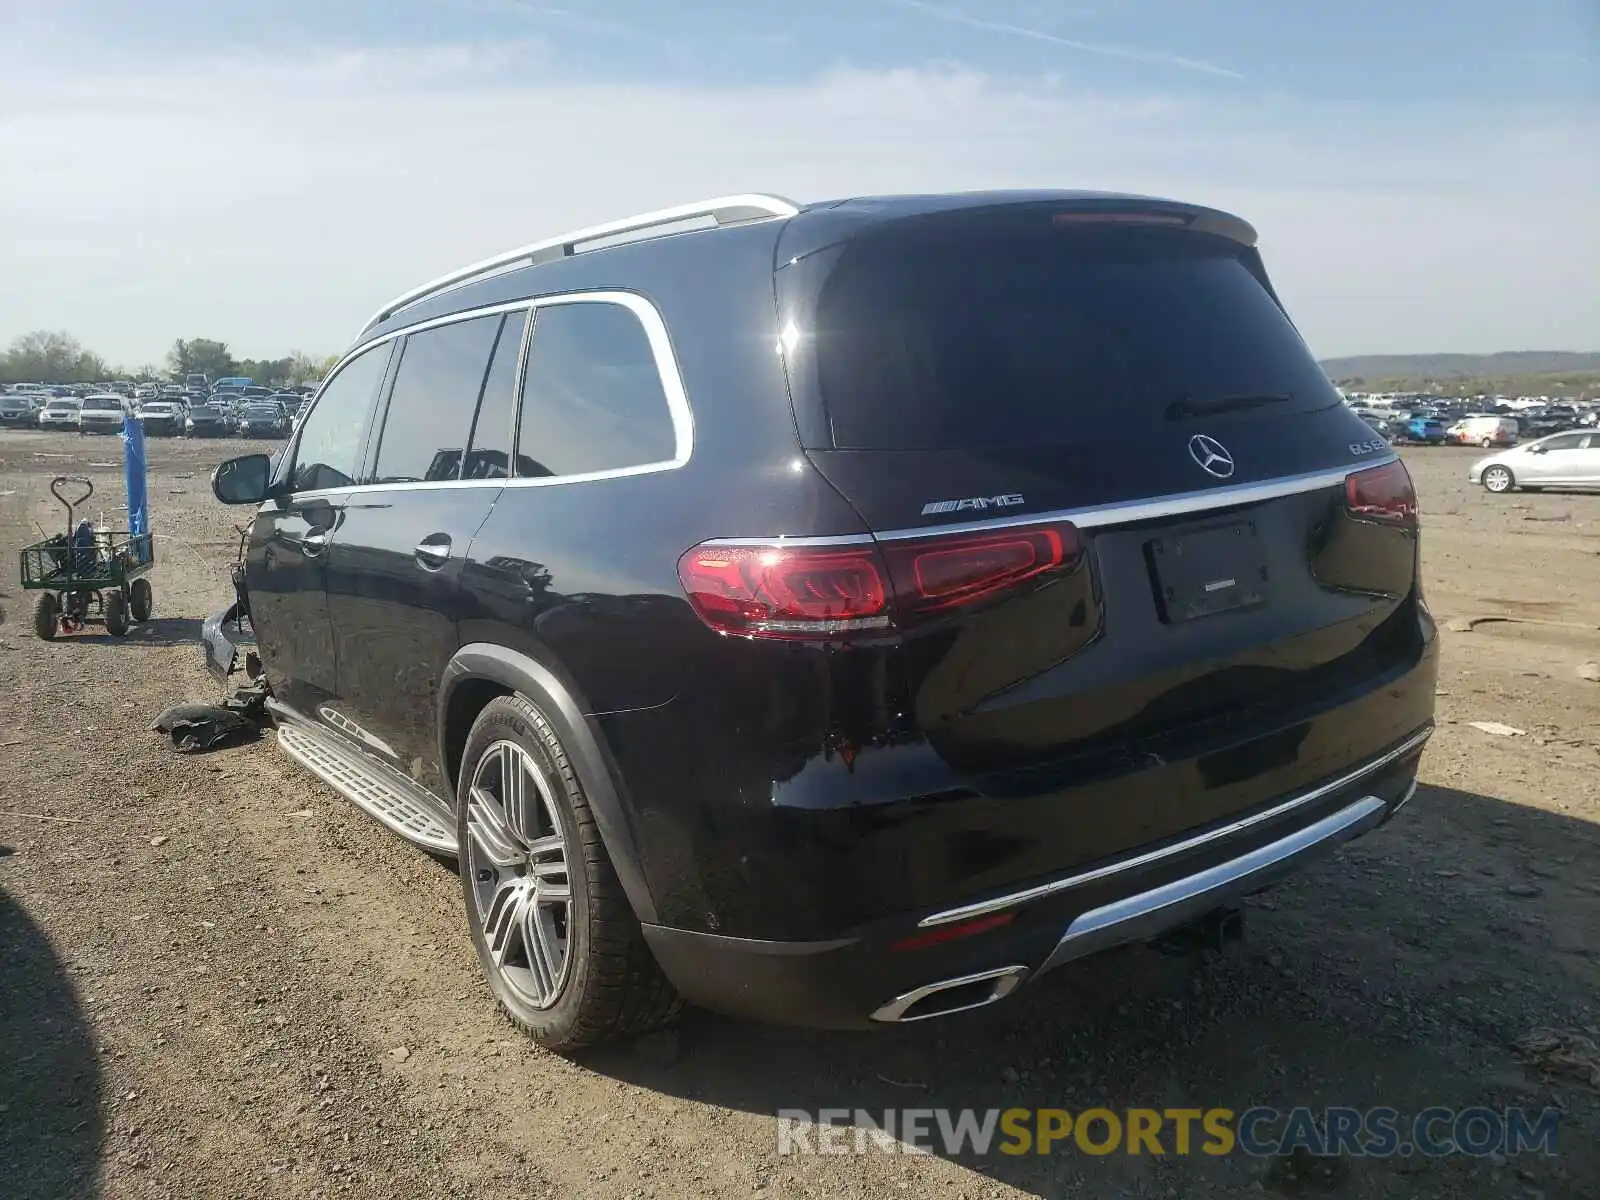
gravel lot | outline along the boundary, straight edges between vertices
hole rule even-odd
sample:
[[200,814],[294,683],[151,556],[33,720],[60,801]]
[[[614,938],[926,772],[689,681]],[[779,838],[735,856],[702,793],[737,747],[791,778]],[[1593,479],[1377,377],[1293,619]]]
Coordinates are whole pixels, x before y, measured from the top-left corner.
[[[1089,1196],[1589,1197],[1600,1195],[1600,1067],[1581,1045],[1563,1062],[1524,1040],[1540,1031],[1600,1037],[1600,684],[1579,677],[1579,664],[1600,660],[1600,495],[1489,495],[1465,483],[1469,450],[1408,451],[1424,510],[1426,588],[1446,638],[1437,735],[1422,765],[1424,785],[1403,817],[1251,906],[1245,941],[1222,955],[1184,961],[1131,950],[1052,977],[986,1013],[868,1036],[793,1032],[689,1013],[674,1032],[570,1062],[533,1048],[499,1019],[478,975],[451,870],[391,838],[264,743],[184,758],[146,726],[169,703],[215,698],[195,644],[200,618],[225,602],[236,515],[211,499],[206,475],[237,443],[154,440],[149,450],[158,553],[155,620],[120,643],[93,633],[48,645],[32,637],[14,549],[61,524],[46,484],[63,470],[92,474],[112,520],[122,495],[118,442],[11,430],[0,439],[0,1015],[0,1194],[8,1198],[308,1196],[680,1197]],[[1563,1112],[1557,1158],[1345,1159],[1309,1164],[1200,1156],[778,1157],[773,1114],[778,1108],[1389,1105],[1409,1114],[1429,1105],[1558,1106]],[[1492,737],[1467,723],[1505,721],[1524,735]]]

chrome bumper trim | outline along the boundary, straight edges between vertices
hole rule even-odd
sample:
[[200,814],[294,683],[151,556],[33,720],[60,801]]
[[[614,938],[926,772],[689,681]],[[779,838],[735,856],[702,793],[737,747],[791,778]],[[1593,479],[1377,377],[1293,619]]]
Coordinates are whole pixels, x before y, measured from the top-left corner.
[[1367,796],[1324,818],[1289,835],[1226,862],[1172,882],[1085,912],[1073,920],[1041,971],[1116,945],[1146,940],[1219,906],[1225,901],[1259,889],[1315,853],[1351,837],[1380,822],[1388,803],[1379,797]]
[[1091,870],[1029,888],[935,913],[920,920],[918,927],[932,927],[965,920],[1030,902],[1123,872],[1137,869],[1169,857],[1185,854],[1209,843],[1230,838],[1254,826],[1279,818],[1300,808],[1311,805],[1348,786],[1391,765],[1421,747],[1433,733],[1432,722],[1394,748],[1335,779],[1269,808],[1171,844]]

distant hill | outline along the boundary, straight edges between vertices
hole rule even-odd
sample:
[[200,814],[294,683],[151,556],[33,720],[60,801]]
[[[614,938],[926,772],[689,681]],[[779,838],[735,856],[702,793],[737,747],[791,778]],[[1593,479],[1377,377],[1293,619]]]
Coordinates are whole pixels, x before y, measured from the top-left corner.
[[1512,351],[1484,355],[1460,354],[1367,355],[1323,360],[1321,364],[1329,377],[1336,380],[1397,381],[1425,382],[1473,379],[1506,379],[1530,376],[1600,373],[1600,352]]

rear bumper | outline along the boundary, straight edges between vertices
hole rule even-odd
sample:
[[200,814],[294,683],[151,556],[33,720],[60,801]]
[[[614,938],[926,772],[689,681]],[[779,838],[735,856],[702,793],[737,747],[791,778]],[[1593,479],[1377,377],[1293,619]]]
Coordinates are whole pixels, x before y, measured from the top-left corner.
[[959,907],[886,920],[836,940],[806,943],[734,938],[647,925],[644,935],[661,965],[685,999],[708,1008],[759,1019],[830,1028],[858,1028],[923,1019],[992,1003],[1048,970],[1118,945],[1147,941],[1272,883],[1339,845],[1383,823],[1412,797],[1420,753],[1433,728],[1430,723],[1351,771],[1229,822],[1075,874],[982,898]]

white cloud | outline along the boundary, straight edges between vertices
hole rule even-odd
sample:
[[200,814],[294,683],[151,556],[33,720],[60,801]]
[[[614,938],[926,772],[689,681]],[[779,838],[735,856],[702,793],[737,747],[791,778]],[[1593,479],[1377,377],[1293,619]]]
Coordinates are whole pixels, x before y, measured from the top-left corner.
[[800,83],[738,88],[580,84],[560,79],[542,42],[496,47],[332,54],[299,62],[233,57],[208,63],[35,65],[17,54],[1,62],[0,187],[0,342],[34,327],[66,328],[116,361],[153,361],[175,336],[217,336],[247,355],[342,349],[371,310],[405,287],[495,250],[634,211],[727,191],[774,190],[804,200],[864,192],[1077,185],[1177,195],[1237,210],[1261,228],[1268,263],[1297,319],[1318,352],[1594,346],[1600,325],[1600,237],[1591,216],[1600,200],[1594,125],[1515,122],[1459,130],[1374,128],[1259,97],[1230,101],[1173,94],[1130,98],[1085,93],[1058,79],[985,77],[956,67],[876,71],[835,69]]

